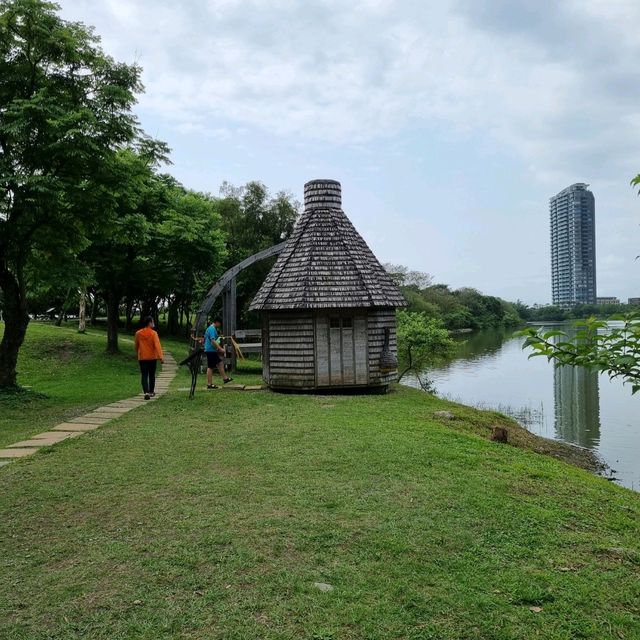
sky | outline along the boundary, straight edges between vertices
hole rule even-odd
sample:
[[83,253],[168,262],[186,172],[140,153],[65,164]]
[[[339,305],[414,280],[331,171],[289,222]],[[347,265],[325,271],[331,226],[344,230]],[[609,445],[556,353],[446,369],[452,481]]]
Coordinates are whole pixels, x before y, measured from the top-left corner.
[[638,79],[640,3],[633,0],[219,0],[58,0],[64,18],[94,26],[105,51],[120,61],[140,64],[145,91],[135,109],[144,130],[172,147],[170,172],[188,188],[217,194],[224,180],[236,185],[259,179],[274,193],[285,189],[301,201],[306,180],[331,177],[342,182],[343,208],[381,262],[404,264],[454,288],[469,286],[505,299],[544,304],[551,302],[548,199],[573,182],[587,182],[595,195],[598,296],[640,297],[640,199],[629,183],[640,170],[640,83]]

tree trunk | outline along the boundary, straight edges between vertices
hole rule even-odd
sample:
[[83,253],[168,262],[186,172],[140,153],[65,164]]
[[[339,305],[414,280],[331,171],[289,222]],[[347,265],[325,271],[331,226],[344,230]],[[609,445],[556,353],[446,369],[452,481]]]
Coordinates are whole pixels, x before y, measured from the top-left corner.
[[78,333],[86,333],[86,304],[87,298],[86,289],[82,288],[80,291],[79,304],[79,310]]
[[119,352],[118,339],[119,310],[120,302],[120,296],[114,293],[110,293],[105,296],[107,311],[107,352],[114,354]]
[[141,319],[143,322],[145,318],[151,315],[152,310],[151,303],[148,299],[144,299],[146,300],[141,301]]
[[91,326],[95,326],[97,317],[98,305],[98,296],[95,292],[92,297],[92,305],[91,309],[90,322]]
[[174,299],[170,299],[168,303],[168,331],[170,335],[178,335],[179,331],[178,302]]
[[56,322],[56,326],[60,327],[64,319],[66,319],[67,306],[71,290],[72,289],[68,288],[63,302],[60,308],[58,318]]
[[26,296],[23,288],[13,274],[5,268],[0,270],[0,288],[4,295],[4,313],[5,327],[3,336],[0,342],[0,388],[17,388],[17,362],[19,350],[24,341],[29,319],[26,304]]
[[133,326],[133,319],[134,299],[129,296],[126,300],[126,320],[125,329],[130,330]]

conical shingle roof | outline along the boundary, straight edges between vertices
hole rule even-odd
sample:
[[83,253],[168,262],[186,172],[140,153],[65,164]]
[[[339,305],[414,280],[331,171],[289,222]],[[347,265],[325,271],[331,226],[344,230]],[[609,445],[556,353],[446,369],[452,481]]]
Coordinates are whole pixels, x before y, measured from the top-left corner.
[[378,261],[341,208],[341,188],[339,182],[331,180],[315,180],[305,184],[305,209],[285,247],[250,306],[250,310],[280,310],[326,308],[405,307],[406,302],[399,289]]

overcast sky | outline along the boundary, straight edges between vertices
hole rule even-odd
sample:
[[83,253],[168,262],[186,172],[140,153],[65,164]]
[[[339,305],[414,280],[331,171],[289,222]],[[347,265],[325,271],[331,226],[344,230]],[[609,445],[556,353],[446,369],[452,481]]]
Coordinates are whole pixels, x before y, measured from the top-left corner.
[[301,200],[304,181],[318,177],[339,179],[343,186],[343,208],[382,262],[395,262],[432,274],[437,282],[478,288],[485,293],[530,302],[550,302],[548,198],[573,182],[589,182],[596,199],[598,295],[640,296],[640,203],[628,181],[640,171],[640,82],[638,77],[640,2],[635,0],[112,0],[61,0],[63,16],[95,27],[105,50],[119,60],[141,64],[146,91],[136,109],[143,127],[150,135],[167,141],[173,150],[171,171],[186,187],[218,194],[221,183],[261,180],[274,192],[285,188]]

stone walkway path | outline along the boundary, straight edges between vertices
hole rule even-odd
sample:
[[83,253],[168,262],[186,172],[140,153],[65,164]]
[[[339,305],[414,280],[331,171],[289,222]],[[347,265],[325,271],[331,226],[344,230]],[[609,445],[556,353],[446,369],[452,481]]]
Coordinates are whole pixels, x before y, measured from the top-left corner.
[[43,447],[51,446],[61,441],[80,436],[85,433],[96,429],[100,426],[142,405],[157,399],[166,392],[177,371],[177,364],[173,357],[170,353],[165,352],[164,362],[161,373],[157,376],[155,390],[157,396],[146,402],[141,395],[115,402],[98,408],[82,416],[76,417],[55,426],[50,430],[33,436],[27,440],[14,443],[0,450],[0,467],[16,459],[31,455]]

